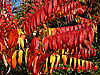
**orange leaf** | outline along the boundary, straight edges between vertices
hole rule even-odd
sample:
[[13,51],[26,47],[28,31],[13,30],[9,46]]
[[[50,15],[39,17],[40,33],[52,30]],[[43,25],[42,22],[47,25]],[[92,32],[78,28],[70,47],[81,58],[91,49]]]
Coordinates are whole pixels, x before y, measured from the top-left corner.
[[[67,59],[66,55],[62,55],[63,64],[66,65],[67,61]],[[64,49],[62,49],[62,54],[64,54]]]
[[16,53],[16,50],[12,56],[12,66],[14,70],[15,68],[17,63],[16,58],[17,51]]
[[24,48],[24,41],[26,36],[25,35],[21,35],[20,39],[21,47]]

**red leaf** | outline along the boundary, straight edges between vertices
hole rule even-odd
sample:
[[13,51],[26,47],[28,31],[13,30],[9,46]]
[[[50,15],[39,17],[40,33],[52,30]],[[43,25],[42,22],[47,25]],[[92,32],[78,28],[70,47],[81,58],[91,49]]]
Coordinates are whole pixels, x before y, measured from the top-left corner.
[[88,72],[89,66],[89,61],[86,61],[86,69]]
[[51,35],[56,35],[56,31],[57,33],[56,28],[52,28],[51,33],[53,34]]
[[72,11],[74,7],[74,3],[73,5],[74,1],[72,4],[71,2],[71,9]]
[[57,0],[59,1],[58,4],[61,5],[62,4],[62,0]]
[[57,0],[53,0],[53,4],[54,12],[56,11],[57,7]]
[[68,5],[68,11],[70,11],[71,10],[70,5],[69,3]]
[[43,23],[45,18],[45,14],[44,9],[45,8],[41,7],[41,15],[40,13],[41,17],[41,23]]
[[88,40],[84,40],[84,44],[89,48],[89,51],[90,49],[93,56],[93,50],[92,46]]
[[70,31],[73,31],[74,30],[74,26],[70,26]]
[[59,34],[62,33],[61,28],[56,28],[56,29]]
[[45,3],[45,8],[44,6],[45,12],[45,14],[48,14],[48,9],[49,3]]
[[66,15],[67,13],[68,15],[67,7],[69,6],[66,5],[64,10]]
[[88,62],[90,63],[90,70],[92,70],[92,67],[93,63],[92,62]]
[[84,23],[82,24],[83,28],[85,28],[85,24]]
[[52,36],[53,40],[52,38],[52,44],[53,50],[57,49],[57,44],[56,39],[56,35],[54,35]]
[[7,61],[10,66],[11,64],[11,58],[7,58]]
[[11,48],[17,45],[18,37],[18,31],[15,29],[14,29],[11,31],[10,32],[8,40],[8,44],[9,48]]
[[60,50],[62,50],[62,38],[61,34],[58,34],[57,37],[57,42],[59,51]]
[[11,30],[9,33],[8,43],[7,43],[10,48],[11,43],[12,45],[13,39],[13,32]]
[[29,56],[29,53],[28,55],[28,69],[31,73],[32,72],[32,68],[33,56]]
[[63,44],[67,43],[66,42],[66,33],[63,33],[62,36]]
[[78,30],[73,32],[74,34],[75,40],[74,38],[75,48],[77,46],[78,42],[79,31]]
[[78,26],[76,25],[74,25],[74,30],[78,30]]
[[80,44],[84,41],[85,37],[85,30],[83,28],[79,31],[80,33],[79,32],[80,36],[79,34],[79,39],[80,43],[79,41]]
[[36,37],[35,36],[32,40],[30,48],[30,51],[35,51],[39,46],[39,39]]
[[87,58],[88,50],[89,49],[85,48],[85,60]]
[[78,59],[81,57],[82,49],[82,47],[80,43],[79,48]]
[[34,25],[35,30],[37,28],[36,23],[36,15],[38,14],[35,14],[34,17],[34,23],[33,21]]
[[37,67],[36,69],[37,65],[37,61],[38,57],[36,55],[34,58],[33,67],[33,71],[34,75],[37,75]]
[[13,19],[16,24],[17,24],[17,22],[14,18],[14,16],[10,8],[9,7],[7,8],[9,13],[10,14],[12,19]]
[[67,15],[68,21],[67,23],[69,23],[69,15]]
[[78,25],[79,29],[82,29],[82,26],[80,25]]
[[33,23],[34,21],[32,20],[34,20],[32,15],[31,18],[31,30],[34,31]]
[[89,27],[89,30],[91,34],[90,42],[92,43],[93,41],[94,35],[94,31],[92,27]]
[[95,56],[96,55],[96,51],[93,47],[94,55],[92,56]]
[[52,10],[52,0],[49,1],[48,12],[48,16],[50,17]]
[[69,30],[69,26],[67,27],[66,28],[66,32],[70,31]]
[[84,65],[85,61],[83,59],[82,62],[82,73],[85,69],[85,63]]
[[85,59],[85,56],[84,49],[82,49],[82,58]]
[[25,30],[25,24],[26,20],[22,22],[23,29]]
[[85,12],[84,11],[82,8],[78,8],[77,11],[77,13],[80,13],[81,15]]
[[61,27],[62,33],[65,33],[66,32],[66,28],[65,27]]
[[29,24],[29,28],[28,28],[29,30],[30,36],[32,32],[31,31],[31,23],[29,19],[28,24]]
[[74,57],[75,58],[77,58],[78,48],[79,47],[76,47],[76,51]]
[[48,47],[49,41],[48,37],[44,38],[44,45],[45,51],[46,51]]
[[49,36],[49,46],[51,50],[52,48],[52,36]]
[[40,8],[39,11],[37,13],[37,27],[41,26],[40,25]]
[[88,52],[88,59],[90,56],[90,49]]
[[76,2],[74,2],[74,10],[76,7]]
[[69,37],[69,41],[68,41],[70,49],[73,45],[74,37],[73,32],[68,32]]
[[28,25],[28,21],[27,23],[28,19],[25,23],[26,29],[26,34],[29,35],[28,28],[29,28]]

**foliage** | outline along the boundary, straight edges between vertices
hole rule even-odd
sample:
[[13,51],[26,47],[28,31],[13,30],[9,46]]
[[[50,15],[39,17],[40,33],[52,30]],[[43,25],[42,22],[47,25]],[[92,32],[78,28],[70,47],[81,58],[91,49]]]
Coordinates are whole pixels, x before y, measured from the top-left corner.
[[[92,45],[97,43],[97,27],[100,21],[99,18],[100,18],[99,9],[99,2],[96,0],[90,1],[92,0],[39,0],[33,0],[35,1],[27,0],[22,0],[22,4],[18,8],[14,8],[12,12],[11,8],[12,4],[17,1],[15,1],[9,0],[8,2],[2,1],[0,7],[1,5],[0,24],[0,70],[1,74],[13,74],[18,75],[14,72],[20,72],[19,74],[31,74],[35,75],[44,74],[65,74],[69,73],[80,74],[98,74],[100,73],[99,69],[100,69],[99,59],[100,55],[99,46],[94,45]],[[12,14],[15,13],[15,16]]]

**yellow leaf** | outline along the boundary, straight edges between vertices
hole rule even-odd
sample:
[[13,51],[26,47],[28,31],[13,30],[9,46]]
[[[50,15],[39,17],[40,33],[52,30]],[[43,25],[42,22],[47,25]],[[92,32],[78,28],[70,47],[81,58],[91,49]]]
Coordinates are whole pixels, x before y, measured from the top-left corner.
[[12,65],[13,69],[15,69],[17,61],[16,60],[16,52],[17,54],[16,50],[12,56]]
[[64,49],[62,49],[62,54],[64,54]]
[[84,65],[85,61],[86,60],[82,60],[82,72],[83,72],[85,68],[85,63]]
[[51,35],[51,28],[48,28],[49,36]]
[[52,73],[53,67],[56,59],[55,55],[52,55],[52,59],[51,57],[52,61],[51,64],[50,75]]
[[1,47],[1,51],[0,54],[2,54],[2,44],[0,43]]
[[72,61],[72,58],[70,58],[69,70],[70,70]]
[[19,48],[20,49],[21,38],[19,36],[18,40]]
[[25,66],[27,63],[27,53],[29,48],[27,48],[25,54]]
[[57,61],[55,65],[55,68],[56,70],[59,63],[60,59],[60,55],[58,53],[57,55]]
[[18,56],[18,62],[20,66],[22,62],[22,58],[23,52],[24,51],[20,50]]
[[21,31],[21,28],[20,30],[17,26],[17,30],[20,37],[21,34],[25,34]]
[[50,64],[52,61],[53,55],[51,55],[50,58]]

